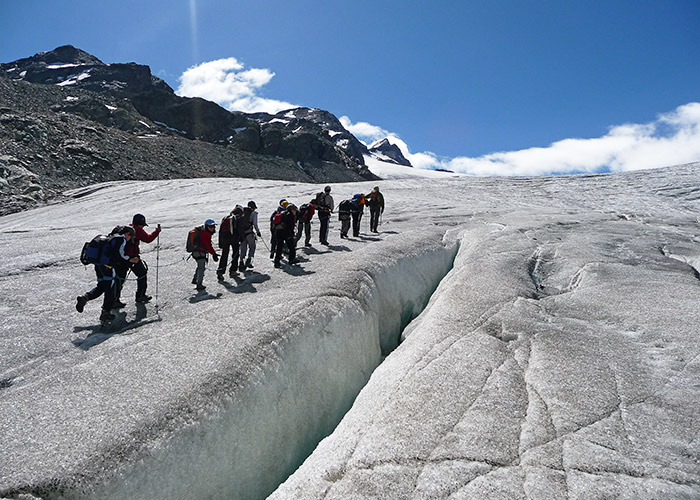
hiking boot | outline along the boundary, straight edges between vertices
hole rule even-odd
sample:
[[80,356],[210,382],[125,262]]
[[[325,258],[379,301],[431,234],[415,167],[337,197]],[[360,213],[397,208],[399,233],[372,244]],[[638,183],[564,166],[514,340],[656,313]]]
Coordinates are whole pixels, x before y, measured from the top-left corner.
[[306,242],[305,245],[306,247],[310,247],[313,245],[309,242]]
[[76,309],[79,313],[83,313],[84,307],[88,301],[88,299],[84,296],[82,295],[77,297],[76,308]]
[[249,258],[248,257],[245,264],[247,268],[254,268],[253,263],[252,265],[252,260]]
[[322,241],[321,244],[325,246],[329,246],[329,242],[325,241]]
[[112,305],[112,309],[120,309],[126,307],[126,304],[122,302],[119,300],[115,300]]
[[100,316],[99,320],[102,321],[110,321],[115,319],[115,315],[109,312],[110,311],[103,310]]
[[199,284],[196,286],[196,290],[198,291],[202,291],[206,289],[206,286],[204,286]]
[[220,273],[217,273],[217,280],[221,282],[222,281],[224,281],[224,275]]
[[240,272],[244,272],[246,269],[246,263],[245,265],[244,261],[240,261],[239,266],[238,268]]
[[196,276],[195,278],[194,276],[191,283],[195,285],[197,284]]
[[141,295],[143,296],[136,297],[135,301],[138,303],[147,303],[151,301],[152,299],[152,297],[148,295]]
[[277,261],[274,262],[274,267],[277,268],[281,268],[281,263]]
[[271,251],[270,255],[270,259],[274,259],[275,255],[275,252],[273,251]]

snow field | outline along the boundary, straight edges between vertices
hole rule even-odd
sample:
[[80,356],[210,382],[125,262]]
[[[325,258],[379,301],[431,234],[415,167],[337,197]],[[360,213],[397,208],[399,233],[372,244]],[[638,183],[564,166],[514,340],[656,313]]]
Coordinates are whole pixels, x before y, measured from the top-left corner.
[[440,284],[426,310],[404,331],[405,342],[379,367],[335,432],[323,441],[304,465],[269,498],[276,500],[292,498],[344,499],[349,498],[610,498],[697,498],[700,487],[697,414],[700,341],[694,325],[700,317],[694,303],[699,284],[691,268],[679,266],[659,252],[654,242],[669,236],[662,224],[632,222],[607,216],[561,217],[553,224],[540,214],[520,217],[507,225],[475,224],[460,234],[460,249],[452,270]]
[[[216,284],[211,260],[204,283],[222,298],[198,302],[190,284],[194,263],[182,261],[185,233],[208,217],[219,219],[238,203],[257,200],[264,237],[267,217],[282,196],[300,204],[320,190],[320,186],[239,179],[207,179],[117,183],[90,188],[75,201],[0,218],[0,329],[0,496],[17,497],[22,492],[47,498],[263,498],[299,464],[321,438],[332,431],[272,498],[697,498],[700,487],[698,408],[700,380],[697,293],[700,282],[692,265],[700,259],[696,239],[700,164],[620,175],[493,179],[476,178],[408,179],[332,186],[336,202],[379,184],[389,203],[378,234],[339,241],[337,220],[333,220],[329,249],[316,244],[318,222],[313,221],[314,247],[300,251],[301,265],[274,269],[260,241],[253,274]],[[100,304],[91,301],[82,316],[74,311],[75,296],[93,286],[94,274],[76,262],[82,242],[129,220],[136,211],[144,213],[152,227],[162,223],[160,263],[160,298],[163,319],[113,336],[95,329]],[[126,283],[126,319],[134,318],[134,283]],[[155,264],[154,246],[141,244],[145,261]],[[401,336],[406,339],[379,365]]]

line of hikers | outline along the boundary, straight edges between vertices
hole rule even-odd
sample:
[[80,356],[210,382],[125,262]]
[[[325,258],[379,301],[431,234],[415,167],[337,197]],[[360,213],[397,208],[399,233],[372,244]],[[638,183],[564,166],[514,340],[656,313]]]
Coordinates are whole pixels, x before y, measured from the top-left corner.
[[[139,245],[141,241],[151,244],[161,233],[160,223],[152,233],[145,231],[146,221],[144,214],[135,214],[131,226],[117,226],[107,236],[99,235],[84,245],[81,255],[81,263],[95,265],[97,284],[93,289],[77,297],[76,310],[82,313],[87,302],[104,294],[101,321],[111,321],[114,317],[110,310],[122,308],[126,305],[120,300],[122,287],[130,270],[135,274],[137,283],[136,303],[148,303],[153,298],[147,294],[147,265],[141,260]],[[220,222],[218,240],[221,256],[215,251],[211,238],[216,232],[216,222],[212,219],[207,219],[204,224],[188,231],[186,250],[197,264],[192,281],[198,291],[206,290],[203,280],[209,254],[218,263],[217,279],[223,282],[230,257],[229,277],[233,278],[240,272],[253,268],[253,261],[256,251],[256,237],[262,237],[258,222],[257,204],[251,200],[245,207],[238,205]],[[283,252],[288,252],[288,264],[296,264],[296,245],[304,234],[306,248],[311,246],[311,222],[315,213],[320,220],[319,242],[327,247],[330,217],[335,208],[330,186],[326,186],[323,191],[299,207],[283,199],[270,217],[270,230],[271,234],[270,255],[276,268],[280,268]],[[364,206],[368,206],[370,210],[370,231],[377,233],[381,215],[384,210],[384,198],[378,187],[374,187],[370,194],[355,194],[352,199],[342,201],[338,206],[338,215],[341,223],[340,238],[347,238],[352,220],[353,237],[359,235]]]

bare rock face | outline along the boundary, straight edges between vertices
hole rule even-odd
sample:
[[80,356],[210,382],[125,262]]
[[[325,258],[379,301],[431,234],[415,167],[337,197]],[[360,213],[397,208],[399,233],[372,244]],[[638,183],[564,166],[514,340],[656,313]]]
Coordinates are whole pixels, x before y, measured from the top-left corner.
[[7,202],[3,204],[8,212],[15,212],[23,210],[45,201],[47,196],[42,185],[40,183],[37,175],[33,173],[23,165],[23,162],[11,156],[4,155],[0,155],[0,193]]

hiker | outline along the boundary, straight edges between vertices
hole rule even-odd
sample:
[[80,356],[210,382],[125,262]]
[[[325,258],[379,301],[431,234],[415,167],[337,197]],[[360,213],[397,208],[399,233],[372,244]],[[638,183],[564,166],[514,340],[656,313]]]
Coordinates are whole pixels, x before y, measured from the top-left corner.
[[271,245],[270,243],[270,258],[274,260],[277,241],[276,236],[275,225],[274,220],[276,215],[284,213],[289,203],[286,199],[281,199],[278,208],[271,214],[270,219]]
[[237,228],[238,234],[240,241],[240,256],[239,271],[242,272],[249,268],[253,268],[252,260],[254,256],[256,248],[256,235],[261,238],[261,233],[258,224],[258,217],[257,206],[254,201],[249,201],[247,206],[243,210],[243,214],[239,220]]
[[279,268],[284,246],[286,244],[289,252],[288,259],[289,264],[293,264],[297,262],[296,258],[295,241],[295,234],[294,232],[296,224],[297,207],[293,204],[289,204],[284,212],[274,219],[277,222],[274,229],[276,232],[276,250],[275,254],[274,267]]
[[348,239],[348,232],[350,228],[350,224],[352,208],[352,200],[346,199],[341,202],[338,207],[338,217],[341,224],[340,235],[341,239]]
[[188,249],[192,248],[191,255],[197,263],[197,267],[192,282],[196,287],[196,291],[202,291],[207,288],[202,284],[209,253],[215,262],[219,261],[219,256],[213,248],[211,240],[212,236],[216,231],[216,225],[214,219],[207,219],[204,224],[191,230],[188,239]]
[[331,186],[325,186],[324,191],[317,194],[315,200],[316,210],[317,210],[320,223],[320,228],[319,233],[320,243],[327,246],[329,245],[328,241],[329,223],[332,211],[334,210],[334,201],[331,195]]
[[358,237],[360,232],[360,225],[364,207],[365,202],[364,195],[360,193],[353,195],[351,207],[352,224],[353,232],[353,237]]
[[135,263],[139,261],[139,257],[129,257],[125,252],[128,241],[131,241],[135,234],[134,228],[130,226],[122,226],[118,233],[110,236],[105,240],[104,247],[101,252],[105,257],[105,264],[94,264],[97,281],[97,285],[91,290],[84,294],[77,297],[76,302],[76,309],[79,313],[83,312],[84,308],[88,301],[95,299],[104,294],[104,296],[100,321],[104,322],[113,320],[115,317],[111,312],[114,300],[114,286],[116,275],[114,268],[124,262]]
[[383,194],[379,192],[379,187],[375,186],[366,198],[366,202],[370,210],[370,232],[378,233],[379,219],[384,210],[384,199]]
[[315,210],[314,200],[312,200],[308,203],[305,203],[300,206],[298,212],[297,232],[295,239],[295,243],[298,243],[302,235],[303,231],[305,235],[305,247],[312,247],[310,240],[311,238],[311,223]]
[[229,277],[234,278],[237,273],[237,269],[236,264],[238,260],[240,248],[240,241],[238,237],[237,226],[237,221],[243,213],[243,206],[237,205],[227,216],[222,219],[220,226],[218,239],[219,247],[221,251],[219,266],[217,270],[217,277],[218,281],[223,281],[228,262],[229,252],[231,252],[231,265],[229,273]]
[[137,280],[137,288],[135,298],[136,303],[146,303],[151,301],[152,297],[146,294],[147,284],[147,266],[140,257],[140,252],[139,243],[142,241],[146,243],[151,243],[158,237],[161,231],[161,227],[159,223],[155,230],[150,233],[145,231],[144,226],[148,226],[144,214],[134,214],[131,225],[135,231],[135,235],[126,246],[126,254],[130,257],[139,257],[138,261],[134,262],[128,261],[125,266],[121,266],[123,275],[120,275],[120,282],[115,285],[115,300],[113,306],[115,308],[122,308],[126,305],[120,299],[123,283],[130,268]]

